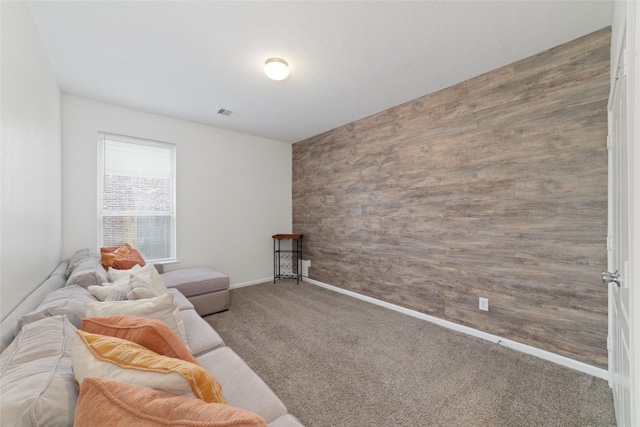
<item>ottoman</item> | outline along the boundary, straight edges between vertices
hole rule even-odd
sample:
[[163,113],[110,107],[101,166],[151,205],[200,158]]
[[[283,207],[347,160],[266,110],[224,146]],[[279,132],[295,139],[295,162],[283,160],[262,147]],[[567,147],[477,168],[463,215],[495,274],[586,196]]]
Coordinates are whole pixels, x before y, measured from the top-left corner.
[[176,289],[186,297],[193,305],[196,311],[200,316],[204,316],[229,309],[229,277],[209,267],[194,267],[192,268],[179,269],[160,274],[161,277],[167,287]]

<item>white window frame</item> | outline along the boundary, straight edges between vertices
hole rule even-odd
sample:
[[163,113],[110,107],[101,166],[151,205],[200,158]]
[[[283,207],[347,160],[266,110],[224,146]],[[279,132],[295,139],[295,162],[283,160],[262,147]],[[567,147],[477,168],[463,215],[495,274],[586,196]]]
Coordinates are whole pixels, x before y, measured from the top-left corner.
[[125,216],[141,217],[146,216],[157,216],[161,212],[155,211],[112,211],[104,209],[103,197],[103,193],[105,173],[105,141],[111,141],[145,147],[144,146],[169,150],[170,155],[171,181],[170,185],[171,199],[171,204],[170,211],[161,211],[162,215],[170,216],[171,220],[170,245],[169,243],[170,252],[169,256],[161,259],[147,258],[141,250],[141,252],[147,262],[162,264],[166,264],[178,262],[176,251],[177,244],[176,239],[176,146],[175,144],[140,138],[104,132],[98,132],[97,157],[98,164],[97,175],[97,220],[98,248],[105,246],[104,241],[104,218],[108,217]]

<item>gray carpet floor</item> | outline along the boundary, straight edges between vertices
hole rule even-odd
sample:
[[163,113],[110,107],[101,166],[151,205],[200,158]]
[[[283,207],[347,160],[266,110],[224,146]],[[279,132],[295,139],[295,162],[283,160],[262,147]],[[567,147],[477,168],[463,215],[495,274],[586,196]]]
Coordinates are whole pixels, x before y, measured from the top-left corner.
[[366,302],[303,282],[284,280],[231,290],[231,310],[205,317],[222,337],[275,392],[291,412],[306,426],[412,426],[616,426],[612,395],[606,381],[525,354]]

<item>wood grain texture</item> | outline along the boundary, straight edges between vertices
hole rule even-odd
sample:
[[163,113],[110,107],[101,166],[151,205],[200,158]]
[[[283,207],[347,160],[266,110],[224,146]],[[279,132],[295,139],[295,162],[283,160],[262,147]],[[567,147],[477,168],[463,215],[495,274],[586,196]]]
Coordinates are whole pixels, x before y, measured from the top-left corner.
[[[293,145],[293,231],[305,235],[305,258],[313,261],[308,275],[313,279],[560,354],[598,367],[607,367],[607,288],[599,278],[606,266],[607,204],[607,153],[606,149],[610,32],[607,28],[518,62]],[[478,296],[489,298],[490,312],[478,311]]]

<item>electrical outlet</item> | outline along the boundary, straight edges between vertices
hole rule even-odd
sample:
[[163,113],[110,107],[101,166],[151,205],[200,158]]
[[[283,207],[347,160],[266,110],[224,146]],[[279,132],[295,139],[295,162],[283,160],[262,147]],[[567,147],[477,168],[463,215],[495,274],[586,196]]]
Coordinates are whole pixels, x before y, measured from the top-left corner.
[[480,297],[479,300],[479,310],[485,311],[489,311],[489,302],[487,298]]
[[309,273],[308,272],[311,265],[311,261],[302,259],[301,261],[300,259],[300,270],[303,277],[309,277]]

